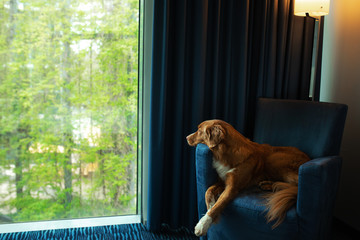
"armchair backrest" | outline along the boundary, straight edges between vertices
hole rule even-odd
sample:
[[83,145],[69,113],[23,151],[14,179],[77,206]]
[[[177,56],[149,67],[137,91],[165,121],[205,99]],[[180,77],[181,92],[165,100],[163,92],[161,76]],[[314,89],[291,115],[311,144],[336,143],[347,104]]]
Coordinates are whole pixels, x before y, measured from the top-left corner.
[[294,146],[307,153],[310,158],[316,158],[324,156],[331,156],[339,154],[340,147],[347,111],[347,105],[333,103],[315,102],[299,100],[287,100],[260,98],[258,102],[257,107],[253,141],[260,143],[266,143],[275,146]]

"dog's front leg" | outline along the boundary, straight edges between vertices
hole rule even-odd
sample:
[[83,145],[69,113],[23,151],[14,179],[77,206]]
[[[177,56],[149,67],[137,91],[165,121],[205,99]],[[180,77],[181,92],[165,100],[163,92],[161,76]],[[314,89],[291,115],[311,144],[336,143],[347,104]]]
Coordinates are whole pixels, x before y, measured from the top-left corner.
[[223,192],[225,187],[224,183],[220,180],[218,182],[207,189],[205,196],[205,200],[207,208],[207,210],[208,210],[213,207],[213,206],[222,192]]
[[200,236],[206,235],[207,232],[214,220],[218,218],[225,207],[237,196],[238,192],[246,187],[249,183],[251,179],[250,175],[246,174],[245,175],[241,175],[243,169],[241,170],[235,170],[231,172],[227,173],[225,185],[225,190],[221,194],[217,201],[215,203],[199,221],[195,228],[195,235]]
[[206,235],[207,232],[211,225],[219,216],[221,212],[229,202],[235,198],[238,192],[234,187],[230,185],[226,185],[225,189],[221,194],[217,201],[215,203],[200,220],[196,226],[195,229],[195,233],[197,236],[201,236]]

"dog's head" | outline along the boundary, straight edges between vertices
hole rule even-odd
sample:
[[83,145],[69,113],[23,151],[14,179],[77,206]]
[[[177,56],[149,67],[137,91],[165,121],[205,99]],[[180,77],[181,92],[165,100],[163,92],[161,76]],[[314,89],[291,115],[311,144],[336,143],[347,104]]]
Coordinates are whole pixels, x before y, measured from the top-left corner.
[[226,133],[225,127],[224,126],[224,122],[219,120],[210,120],[202,122],[198,127],[198,130],[194,133],[193,133],[186,137],[187,141],[190,146],[195,146],[200,143],[202,143],[206,145],[210,148],[214,148],[215,147],[222,142],[225,137]]

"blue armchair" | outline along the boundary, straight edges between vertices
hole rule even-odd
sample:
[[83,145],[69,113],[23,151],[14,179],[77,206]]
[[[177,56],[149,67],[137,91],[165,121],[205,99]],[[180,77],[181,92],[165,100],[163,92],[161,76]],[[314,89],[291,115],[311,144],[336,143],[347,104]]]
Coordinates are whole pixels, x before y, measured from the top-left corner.
[[[332,214],[338,186],[342,159],[338,156],[347,112],[347,106],[342,104],[315,102],[295,100],[279,100],[262,98],[258,101],[253,141],[260,143],[266,143],[276,146],[294,146],[307,153],[312,160],[302,165],[299,170],[298,198],[296,206],[289,210],[283,224],[272,230],[272,224],[265,223],[266,208],[259,189],[250,189],[242,193],[224,210],[218,223],[211,226],[206,236],[201,239],[226,240],[245,240],[272,239],[276,240],[313,239],[327,239],[328,234],[331,226]],[[200,144],[196,147],[196,165],[198,208],[199,218],[206,213],[205,196],[206,189],[217,181],[217,173],[212,167],[212,153],[206,145]]]

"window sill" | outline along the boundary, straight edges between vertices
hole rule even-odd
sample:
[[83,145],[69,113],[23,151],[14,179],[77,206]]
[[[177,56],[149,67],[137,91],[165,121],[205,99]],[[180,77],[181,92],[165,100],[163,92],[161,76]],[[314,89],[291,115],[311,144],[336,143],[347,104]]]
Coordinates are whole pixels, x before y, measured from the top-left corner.
[[110,217],[88,218],[77,219],[65,220],[43,221],[35,222],[17,223],[5,224],[0,224],[0,234],[5,233],[21,232],[30,231],[36,231],[58,229],[76,228],[114,225],[126,224],[141,223],[141,215],[129,215],[127,216],[114,216]]

